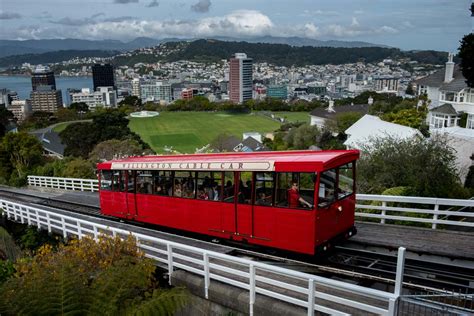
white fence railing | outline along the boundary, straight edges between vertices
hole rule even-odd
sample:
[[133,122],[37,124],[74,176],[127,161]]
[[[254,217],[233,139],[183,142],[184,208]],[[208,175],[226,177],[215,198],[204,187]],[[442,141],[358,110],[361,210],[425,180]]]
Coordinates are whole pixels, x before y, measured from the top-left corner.
[[[431,229],[436,229],[438,224],[450,225],[451,226],[473,228],[474,233],[474,212],[472,209],[474,206],[474,200],[450,199],[400,196],[376,195],[357,194],[356,216],[362,219],[372,218],[379,219],[381,224],[385,224],[387,220],[391,220],[407,222],[424,223],[431,224]],[[399,206],[400,203],[406,204],[410,204],[409,206],[405,205]],[[366,204],[361,204],[362,201],[370,202]],[[453,208],[458,208],[458,210],[453,210]],[[399,203],[397,206],[392,205]]]
[[37,176],[30,175],[28,178],[28,185],[33,186],[44,187],[58,189],[66,190],[85,191],[90,191],[94,192],[98,191],[98,180],[94,179],[68,178],[54,177],[41,176]]
[[[474,200],[447,199],[418,197],[378,195],[357,194],[356,215],[359,219],[378,219],[381,224],[385,224],[387,220],[392,220],[405,222],[426,223],[430,224],[432,229],[436,229],[439,224],[461,227],[474,228],[474,211],[468,209],[474,207]],[[32,186],[44,187],[67,190],[91,191],[95,192],[98,191],[98,180],[89,179],[67,178],[36,176],[28,176],[28,184]],[[393,206],[392,203],[397,203],[410,204],[410,206],[403,205]],[[461,211],[454,211],[453,208],[465,208]]]
[[170,283],[173,272],[176,268],[197,274],[204,278],[204,294],[207,299],[210,283],[214,280],[249,291],[249,311],[252,316],[258,294],[266,296],[305,308],[309,315],[314,315],[315,311],[336,315],[348,315],[348,310],[357,310],[363,313],[371,313],[383,315],[396,315],[397,301],[401,292],[403,276],[405,249],[400,247],[394,293],[372,289],[296,271],[202,249],[116,228],[93,222],[5,200],[0,198],[0,208],[9,219],[44,229],[61,233],[64,237],[75,236],[80,238],[87,236],[97,239],[100,234],[125,237],[131,234],[135,237],[140,248],[145,252],[147,257],[154,259],[168,270]]

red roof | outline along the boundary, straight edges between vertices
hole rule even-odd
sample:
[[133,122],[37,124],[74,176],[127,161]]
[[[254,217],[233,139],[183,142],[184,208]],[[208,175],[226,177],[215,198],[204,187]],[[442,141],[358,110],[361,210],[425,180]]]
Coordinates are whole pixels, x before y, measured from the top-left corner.
[[222,170],[227,171],[237,170],[274,171],[319,171],[332,168],[346,163],[358,159],[359,155],[359,151],[355,150],[332,150],[330,151],[294,151],[238,153],[199,154],[179,155],[150,156],[132,157],[124,159],[110,161],[98,164],[98,169],[139,170],[202,170],[217,171]]

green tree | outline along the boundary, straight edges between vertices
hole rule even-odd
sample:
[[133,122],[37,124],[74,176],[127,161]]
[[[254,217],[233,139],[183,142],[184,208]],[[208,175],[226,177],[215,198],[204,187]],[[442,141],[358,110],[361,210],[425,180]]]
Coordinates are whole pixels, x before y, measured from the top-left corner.
[[464,198],[468,195],[461,183],[456,167],[456,155],[454,149],[450,147],[446,138],[439,137],[428,139],[418,137],[402,140],[390,137],[374,139],[362,146],[360,159],[357,167],[359,192],[371,194],[381,194],[384,190],[395,187],[408,187],[414,195],[430,197],[451,198]]
[[81,240],[73,240],[54,251],[51,246],[47,245],[39,249],[38,254],[30,260],[20,261],[15,267],[18,272],[1,286],[0,313],[4,315],[64,315],[68,314],[81,315],[170,315],[186,303],[187,295],[181,287],[166,291],[155,288],[156,281],[153,276],[155,269],[153,262],[138,251],[135,240],[131,237],[124,241],[119,238],[101,237],[97,243],[91,239],[86,237]]
[[42,152],[43,154],[43,147],[36,137],[23,132],[18,133],[10,133],[4,136],[2,143],[2,147],[9,160],[9,161],[15,172],[12,173],[12,178],[21,180],[16,184],[20,184],[26,177],[27,173],[38,165],[42,163],[43,159]]
[[470,87],[474,87],[474,32],[464,36],[461,42],[461,46],[459,48],[459,52],[458,56],[461,58],[460,67],[463,75],[466,80],[466,84]]
[[128,139],[123,140],[111,139],[102,142],[96,145],[92,151],[89,156],[89,160],[93,162],[98,162],[110,160],[116,158],[141,155],[145,153],[152,153],[148,150],[144,151],[141,145],[137,141]]
[[127,96],[120,103],[119,101],[119,106],[128,105],[133,107],[137,109],[142,107],[142,100],[136,96]]
[[362,117],[362,114],[357,112],[348,112],[344,113],[337,113],[333,121],[328,122],[328,129],[337,133],[343,133],[351,126]]
[[94,164],[87,160],[80,158],[75,158],[67,163],[63,173],[63,177],[77,178],[92,179],[96,179]]
[[89,107],[86,103],[82,102],[75,102],[70,104],[69,109],[76,111],[77,113],[80,112],[89,112]]
[[14,116],[12,112],[3,107],[0,107],[0,138],[4,136],[6,132],[6,128],[9,123],[14,120]]
[[228,139],[233,135],[231,135],[228,133],[220,133],[211,141],[210,146],[213,149],[219,152],[223,152],[227,150],[226,143],[227,145]]
[[425,124],[427,112],[424,110],[418,110],[414,108],[408,109],[401,110],[397,112],[393,112],[387,113],[381,116],[382,119],[386,121],[418,129],[420,129],[424,123]]
[[97,129],[95,124],[87,122],[81,122],[79,123],[74,123],[69,125],[59,134],[61,138],[62,142],[66,147],[64,153],[65,156],[69,156],[80,157],[86,159],[93,148],[99,141],[100,137],[100,131]]
[[311,126],[308,124],[304,124],[296,128],[292,128],[288,133],[284,139],[287,143],[288,149],[308,149],[312,145],[316,145],[320,136],[321,136],[321,131],[315,126]]

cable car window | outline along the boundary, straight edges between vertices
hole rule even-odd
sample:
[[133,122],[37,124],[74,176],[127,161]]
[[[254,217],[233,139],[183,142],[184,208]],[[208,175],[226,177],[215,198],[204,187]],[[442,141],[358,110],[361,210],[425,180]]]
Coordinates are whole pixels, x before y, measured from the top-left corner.
[[274,179],[274,173],[255,172],[255,205],[268,206],[273,206]]
[[195,198],[195,172],[185,171],[176,171],[174,177],[173,196],[177,197],[190,198]]
[[153,192],[153,181],[152,172],[150,171],[136,171],[136,179],[137,193],[142,194],[152,194]]
[[154,194],[164,196],[168,196],[172,194],[172,171],[155,171],[153,172],[154,182]]
[[100,179],[100,189],[104,191],[111,191],[112,189],[112,171],[108,170],[101,170]]
[[277,173],[277,182],[276,197],[276,201],[275,199],[276,206],[287,207],[288,207],[288,191],[291,187],[293,180],[297,180],[297,174],[295,173]]
[[128,173],[128,176],[127,189],[129,193],[135,193],[135,172],[130,170],[126,173]]
[[234,176],[234,172],[224,172],[224,179],[223,197],[223,201],[226,202],[230,203],[234,203],[235,197]]
[[252,194],[252,172],[240,172],[240,177],[238,190],[238,203],[243,204],[250,204],[251,202]]
[[298,186],[299,194],[300,198],[298,202],[298,208],[309,208],[311,209],[314,204],[314,193],[316,178],[316,173],[299,173],[299,179]]
[[222,172],[197,172],[197,199],[206,200],[217,201],[221,200]]
[[121,188],[121,171],[114,170],[113,172],[112,170],[112,191],[119,192]]
[[354,191],[354,174],[353,163],[349,163],[340,167],[339,166],[338,188],[337,193],[338,191],[338,199],[341,199],[347,196],[352,194]]
[[335,192],[337,177],[337,169],[331,169],[321,173],[320,180],[320,184],[318,194],[319,198],[318,207],[322,208],[326,207],[335,201]]
[[120,175],[120,183],[119,188],[120,192],[126,192],[126,187],[127,181],[126,176],[127,178],[127,172],[125,171],[119,171]]

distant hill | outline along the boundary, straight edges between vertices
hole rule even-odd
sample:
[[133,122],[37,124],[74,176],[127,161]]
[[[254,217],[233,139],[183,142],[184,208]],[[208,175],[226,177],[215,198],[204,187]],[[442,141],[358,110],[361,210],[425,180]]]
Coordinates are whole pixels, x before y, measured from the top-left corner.
[[85,50],[126,51],[144,47],[149,47],[157,45],[162,41],[145,37],[140,37],[126,43],[116,40],[93,40],[71,39],[55,39],[33,40],[26,40],[22,41],[14,40],[0,40],[0,57],[14,55],[35,54],[55,51],[76,50]]
[[[131,41],[125,42],[114,40],[94,40],[72,39],[54,39],[32,40],[0,40],[0,57],[13,55],[34,54],[62,50],[109,50],[126,51],[146,47],[152,47],[164,42],[179,41],[192,41],[197,39],[186,39],[170,38],[156,39],[145,37],[139,37]],[[246,38],[220,37],[215,38],[222,41],[246,41],[252,43],[263,43],[286,44],[293,46],[336,47],[385,47],[381,45],[374,44],[363,42],[337,41],[323,41],[300,37],[281,37],[264,36],[260,37]]]
[[120,52],[116,51],[91,50],[63,50],[59,51],[49,52],[37,54],[28,54],[9,56],[0,58],[0,67],[5,67],[18,66],[24,63],[38,64],[42,64],[55,63],[71,59],[77,57],[81,58],[86,57],[109,57],[114,56]]
[[390,47],[385,45],[376,44],[360,41],[350,41],[328,40],[319,40],[301,37],[284,37],[264,36],[259,37],[247,38],[219,37],[215,37],[215,39],[223,41],[245,41],[251,43],[258,43],[281,44],[287,44],[287,45],[300,47],[302,46],[325,47],[340,47],[344,48],[363,47]]

